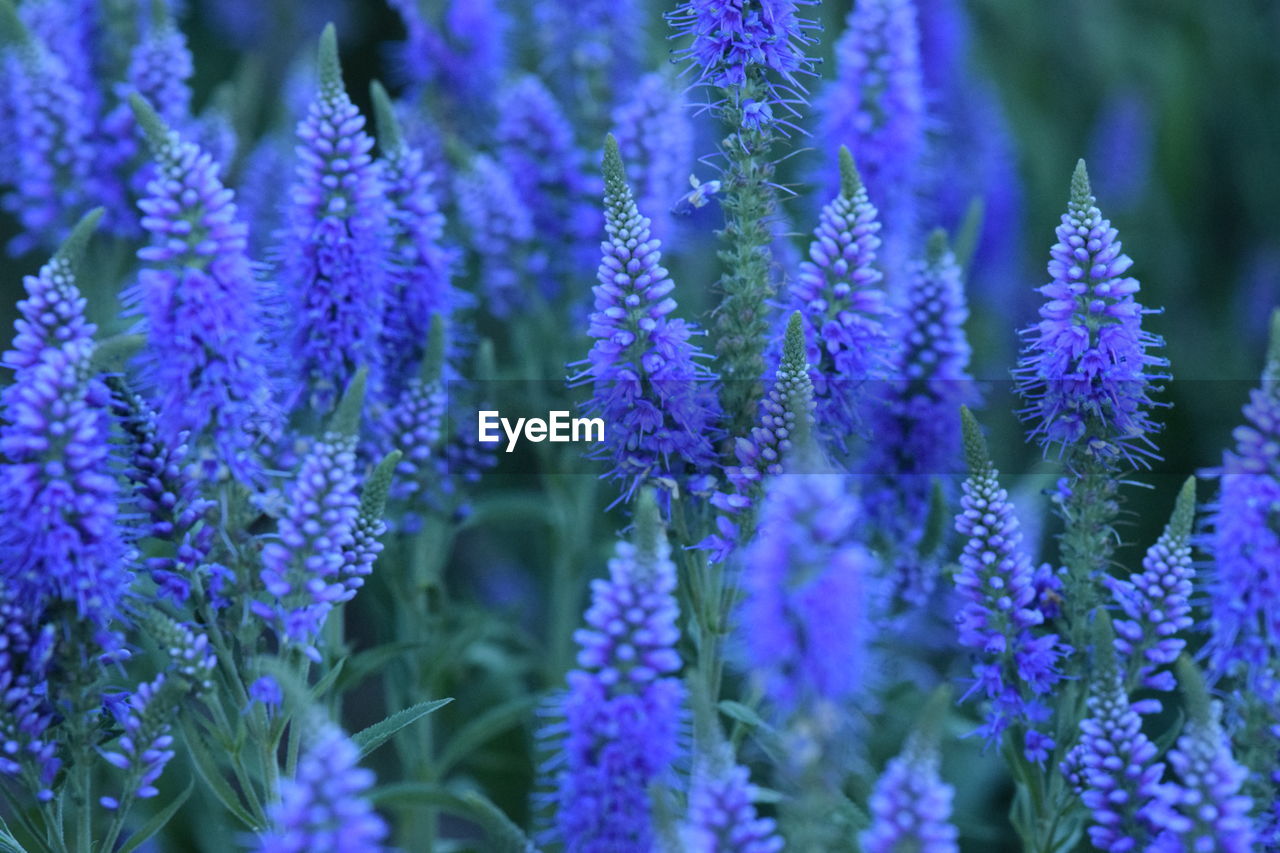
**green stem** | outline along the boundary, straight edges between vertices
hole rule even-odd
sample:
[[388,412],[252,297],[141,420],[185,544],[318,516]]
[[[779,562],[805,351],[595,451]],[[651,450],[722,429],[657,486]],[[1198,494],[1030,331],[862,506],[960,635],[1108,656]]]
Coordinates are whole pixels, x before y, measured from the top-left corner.
[[769,225],[777,204],[772,184],[774,165],[769,152],[775,137],[767,125],[752,129],[743,125],[743,104],[749,101],[767,102],[769,97],[761,69],[752,69],[742,87],[726,90],[722,118],[734,129],[721,145],[728,162],[724,174],[723,199],[726,221],[720,236],[724,246],[718,254],[726,268],[720,283],[723,298],[716,310],[721,377],[721,402],[730,422],[730,435],[747,435],[755,420],[757,405],[763,393],[764,351],[769,330],[767,300],[774,294],[770,277],[772,236]]

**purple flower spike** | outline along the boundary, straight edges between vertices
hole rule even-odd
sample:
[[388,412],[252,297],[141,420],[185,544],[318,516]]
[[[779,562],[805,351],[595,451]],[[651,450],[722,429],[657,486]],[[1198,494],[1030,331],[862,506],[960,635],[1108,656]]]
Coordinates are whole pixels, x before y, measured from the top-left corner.
[[745,595],[738,622],[745,663],[761,682],[768,700],[784,715],[814,712],[817,706],[838,703],[853,696],[864,682],[866,661],[865,646],[870,633],[868,587],[876,572],[876,558],[854,538],[860,504],[845,491],[843,476],[833,472],[813,472],[818,463],[812,447],[802,442],[792,456],[791,469],[769,480],[760,511],[759,533],[743,554],[741,586]]
[[1164,765],[1156,760],[1158,749],[1142,732],[1141,703],[1132,703],[1115,652],[1106,648],[1114,643],[1106,614],[1099,614],[1096,653],[1100,662],[1087,699],[1087,716],[1081,724],[1080,738],[1070,752],[1062,768],[1070,780],[1078,784],[1083,803],[1091,812],[1090,839],[1097,849],[1117,853],[1144,849],[1150,833],[1152,802],[1159,792]]
[[[981,690],[992,704],[982,732],[990,740],[995,740],[1014,722],[1040,723],[1049,715],[1042,699],[1061,678],[1057,662],[1071,650],[1056,634],[1044,631],[1045,616],[1038,596],[1037,575],[1021,546],[1022,537],[1013,507],[999,481],[977,422],[966,408],[962,412],[965,453],[971,472],[963,487],[962,509],[956,518],[956,529],[966,540],[954,581],[964,603],[956,621],[961,644],[975,651],[974,682],[969,693]],[[1027,737],[1027,752],[1043,758],[1053,742],[1038,732],[1035,738]]]
[[339,393],[359,367],[368,366],[375,377],[380,376],[378,346],[385,302],[386,234],[385,186],[372,156],[373,140],[364,130],[365,122],[343,88],[335,31],[330,24],[321,36],[319,59],[320,90],[305,119],[298,124],[298,172],[289,197],[288,224],[279,238],[280,281],[291,304],[293,357],[300,377],[309,390],[311,407],[325,413],[336,403]]
[[[848,146],[867,186],[869,197],[879,207],[891,245],[886,247],[890,270],[896,272],[917,229],[916,194],[921,186],[920,167],[925,151],[926,117],[916,8],[913,0],[861,0],[847,16],[846,29],[836,45],[837,74],[824,95],[824,122],[821,132],[826,151],[835,152],[840,145]],[[829,179],[829,192],[835,193],[834,181]]]
[[153,150],[158,169],[139,205],[151,243],[137,253],[144,267],[125,301],[149,337],[142,364],[156,402],[158,435],[166,444],[177,446],[189,439],[196,448],[212,448],[217,460],[243,480],[253,480],[261,471],[256,446],[275,437],[281,415],[274,400],[258,306],[259,288],[247,252],[247,230],[237,215],[233,192],[223,187],[211,156],[167,128],[148,105],[135,95],[131,104]]
[[115,703],[112,709],[113,715],[123,731],[113,750],[104,752],[103,757],[109,764],[125,772],[126,778],[124,792],[120,797],[104,796],[100,801],[105,808],[113,810],[127,805],[133,798],[144,799],[155,797],[159,792],[155,784],[168,762],[174,757],[173,740],[168,719],[172,709],[161,696],[166,687],[165,675],[161,673],[154,681],[141,684],[127,700]]
[[1261,386],[1252,392],[1244,411],[1245,423],[1234,430],[1235,448],[1225,453],[1219,473],[1222,488],[1211,519],[1211,533],[1207,544],[1215,560],[1210,581],[1211,628],[1210,659],[1218,675],[1242,669],[1257,690],[1261,679],[1280,655],[1280,528],[1276,522],[1276,508],[1280,506],[1280,310],[1272,314],[1271,342]]
[[914,735],[902,754],[891,760],[878,781],[870,798],[871,826],[861,835],[861,849],[867,853],[896,853],[909,850],[921,853],[955,853],[958,849],[958,832],[950,822],[954,789],[940,779],[938,767],[939,761],[936,749],[922,745]]
[[[677,58],[685,60],[699,83],[726,89],[742,89],[748,82],[763,83],[768,102],[759,102],[755,115],[766,124],[772,121],[759,116],[771,112],[771,105],[781,105],[794,115],[793,103],[803,103],[804,89],[796,75],[812,72],[813,61],[805,52],[816,40],[808,34],[818,24],[798,16],[799,6],[815,4],[816,0],[687,0],[667,17],[679,36],[692,37],[692,43],[677,53]],[[750,111],[740,104],[745,118]],[[771,75],[779,78],[780,82],[769,79]]]
[[606,180],[605,205],[607,239],[604,243],[589,330],[596,342],[572,383],[593,382],[592,412],[600,415],[608,426],[603,452],[613,460],[612,476],[625,481],[624,495],[629,497],[640,483],[647,480],[687,481],[688,476],[708,474],[715,462],[714,444],[719,416],[712,375],[702,363],[703,355],[690,339],[695,333],[690,325],[671,316],[677,306],[671,295],[674,285],[661,265],[660,242],[651,238],[649,220],[639,212],[626,181],[616,141],[610,136],[606,142],[604,168]]
[[5,425],[0,428],[0,456],[7,460],[0,470],[0,549],[4,554],[0,574],[14,598],[36,618],[52,601],[66,602],[98,632],[98,640],[108,652],[120,643],[110,626],[120,612],[131,578],[123,563],[124,549],[117,526],[118,486],[110,458],[109,390],[93,373],[94,326],[85,321],[85,302],[77,287],[73,268],[101,215],[100,209],[83,219],[59,252],[35,275],[24,279],[28,297],[20,302],[13,348],[2,356],[3,364],[14,370],[13,382],[0,393]]
[[18,162],[11,175],[15,189],[3,197],[3,206],[17,217],[23,231],[9,243],[9,253],[16,256],[37,248],[52,249],[67,236],[90,193],[94,152],[91,145],[91,110],[85,99],[90,89],[78,87],[63,59],[39,36],[27,32],[8,3],[0,14],[13,19],[0,22],[0,28],[22,35],[19,44],[0,59],[6,74],[6,112],[15,125],[9,144]]
[[359,505],[355,472],[357,464],[355,433],[364,396],[365,373],[361,370],[342,399],[333,429],[311,445],[289,491],[287,512],[278,522],[278,539],[263,546],[261,579],[269,600],[252,604],[254,612],[274,629],[281,645],[294,645],[315,661],[321,660],[314,643],[331,609],[353,597],[358,583],[346,583],[367,543],[357,536]]
[[1222,853],[1245,853],[1255,850],[1255,832],[1250,818],[1251,798],[1240,793],[1249,772],[1233,758],[1230,741],[1220,724],[1221,706],[1217,701],[1210,701],[1201,676],[1191,661],[1184,656],[1178,660],[1178,680],[1187,696],[1190,718],[1176,744],[1168,753],[1167,760],[1176,778],[1164,784],[1151,808],[1152,820],[1159,832],[1149,850],[1153,853],[1183,853],[1187,851],[1213,850]]
[[889,313],[876,264],[880,225],[875,207],[871,204],[848,149],[842,146],[839,153],[840,193],[824,207],[809,250],[809,260],[802,262],[789,294],[788,307],[800,312],[805,322],[810,375],[814,383],[819,431],[839,441],[860,426],[855,407],[857,389],[868,379],[883,377],[888,367],[889,338],[885,327]]
[[256,853],[378,853],[385,849],[382,842],[389,832],[386,824],[369,803],[366,795],[376,782],[373,772],[359,766],[359,749],[335,724],[326,721],[318,724],[312,720],[310,736],[304,736],[302,752],[294,777],[282,780],[279,801],[269,809],[270,827],[259,839]]
[[1128,465],[1145,465],[1158,456],[1151,435],[1159,429],[1149,416],[1155,382],[1168,376],[1157,371],[1168,363],[1149,351],[1163,345],[1160,338],[1141,329],[1142,316],[1153,312],[1137,303],[1138,281],[1126,274],[1133,263],[1123,252],[1117,233],[1095,204],[1084,162],[1080,160],[1073,176],[1070,203],[1059,227],[1048,270],[1053,280],[1039,290],[1049,300],[1040,310],[1041,321],[1023,332],[1028,341],[1014,379],[1027,407],[1020,412],[1029,426],[1029,435],[1047,449],[1056,447],[1109,466],[1121,460]]
[[755,790],[751,783],[748,769],[733,762],[732,755],[727,746],[716,755],[702,759],[695,768],[689,794],[688,814],[681,838],[686,853],[779,853],[785,846],[772,819],[759,817],[753,802]]
[[688,181],[693,165],[693,131],[684,95],[667,74],[652,73],[640,78],[630,99],[616,108],[613,115],[614,132],[624,163],[630,164],[634,174],[638,208],[651,212],[654,236],[669,244],[672,236],[673,223],[670,211],[688,187]]
[[547,259],[534,245],[535,232],[531,214],[518,195],[511,176],[499,163],[486,155],[477,155],[467,170],[457,177],[455,189],[460,220],[469,235],[467,243],[472,248],[479,284],[478,293],[481,305],[494,317],[504,319],[528,303],[525,274],[540,276],[547,266]]
[[415,374],[425,352],[427,337],[433,318],[448,319],[458,301],[451,284],[453,253],[443,246],[445,222],[434,193],[434,176],[426,169],[422,152],[405,143],[388,94],[375,82],[373,95],[380,145],[383,151],[383,175],[391,237],[388,248],[387,295],[380,348],[384,361],[378,395],[385,402],[391,401]]
[[568,692],[563,701],[564,728],[563,764],[556,776],[556,832],[568,852],[649,850],[655,840],[648,786],[669,771],[678,757],[684,688],[677,675],[682,663],[676,649],[679,609],[675,598],[676,570],[652,493],[645,491],[638,502],[634,543],[620,542],[609,566],[609,577],[592,582],[592,602],[585,616],[588,627],[577,632],[578,668],[568,674]]
[[1195,510],[1195,478],[1189,478],[1179,495],[1172,518],[1160,538],[1145,554],[1141,572],[1125,580],[1105,576],[1114,598],[1126,618],[1115,620],[1115,649],[1128,668],[1130,689],[1137,683],[1149,688],[1168,691],[1176,686],[1169,667],[1177,660],[1187,642],[1176,635],[1189,629],[1193,623],[1191,602],[1192,586],[1195,573],[1191,553],[1191,531]]
[[61,766],[56,741],[46,736],[54,718],[54,708],[50,699],[48,679],[50,660],[56,628],[52,623],[38,629],[39,613],[32,611],[28,603],[17,596],[7,580],[0,575],[0,743],[5,745],[0,751],[0,776],[23,776],[36,782],[33,792],[42,803],[53,797],[51,786]]

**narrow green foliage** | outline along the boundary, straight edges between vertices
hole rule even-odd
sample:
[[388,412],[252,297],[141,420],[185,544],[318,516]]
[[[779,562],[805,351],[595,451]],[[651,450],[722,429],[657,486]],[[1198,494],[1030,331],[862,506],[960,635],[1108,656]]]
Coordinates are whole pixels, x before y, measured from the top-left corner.
[[375,80],[370,83],[370,91],[374,112],[377,140],[383,152],[388,153],[398,151],[404,147],[403,135],[390,96],[379,81]]
[[1177,679],[1181,688],[1189,717],[1193,721],[1200,725],[1208,725],[1211,720],[1211,707],[1209,693],[1202,674],[1190,656],[1184,653],[1179,658],[1175,666]]
[[75,274],[82,261],[88,245],[104,213],[104,208],[98,207],[85,214],[79,221],[68,236],[57,250],[54,257],[63,261],[71,267]]
[[651,565],[656,558],[660,541],[664,534],[662,522],[654,491],[650,488],[643,488],[639,495],[635,512],[635,528],[633,540],[639,553],[638,564],[643,565]]
[[947,496],[941,481],[934,480],[930,491],[928,513],[925,520],[924,531],[917,548],[918,553],[922,555],[931,555],[941,546],[954,518],[954,510]]
[[368,372],[367,368],[361,367],[352,379],[329,424],[330,431],[353,437],[357,434],[363,408]]
[[1271,318],[1269,346],[1263,376],[1263,386],[1269,393],[1274,395],[1280,393],[1280,307],[1273,311]]
[[354,734],[351,738],[360,751],[360,758],[363,758],[385,743],[400,730],[452,702],[452,697],[442,699],[424,701],[402,710]]
[[862,187],[862,182],[851,153],[847,146],[841,145],[839,150],[838,159],[839,164],[841,195],[847,199],[852,199]]
[[979,243],[986,214],[986,204],[984,198],[980,196],[974,196],[970,201],[963,218],[957,227],[954,241],[954,251],[957,262],[964,269],[968,268],[976,251]]
[[930,694],[916,722],[912,736],[922,746],[936,746],[942,738],[944,725],[952,703],[952,691],[949,685],[943,683]]

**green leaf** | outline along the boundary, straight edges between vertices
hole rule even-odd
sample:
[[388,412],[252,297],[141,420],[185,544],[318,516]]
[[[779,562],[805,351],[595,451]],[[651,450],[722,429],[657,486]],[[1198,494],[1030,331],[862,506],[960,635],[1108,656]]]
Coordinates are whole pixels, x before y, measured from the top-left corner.
[[543,700],[537,695],[520,697],[491,709],[472,720],[450,738],[435,763],[437,772],[441,776],[446,775],[451,768],[468,755],[476,748],[519,723]]
[[352,739],[360,749],[360,758],[365,757],[387,741],[400,730],[453,701],[451,697],[438,700],[429,700],[404,709],[369,727],[355,734]]
[[758,729],[766,731],[772,731],[772,727],[752,708],[742,703],[730,700],[721,700],[718,704],[719,711],[726,716],[752,729]]
[[348,657],[344,657],[337,660],[334,664],[317,682],[314,686],[311,691],[313,699],[318,699],[324,696],[338,681],[346,666],[348,661]]
[[154,815],[120,847],[117,853],[130,853],[161,830],[189,798],[194,788],[194,779],[188,783],[185,790],[162,810]]
[[963,269],[968,269],[975,253],[981,236],[983,223],[985,216],[985,202],[981,196],[975,196],[970,200],[964,216],[957,228],[953,243],[954,254],[958,265]]
[[534,845],[518,826],[488,798],[476,791],[455,792],[435,784],[410,782],[385,786],[373,791],[370,798],[376,806],[384,806],[399,802],[414,803],[430,806],[473,823],[484,831],[489,845],[486,849],[498,853],[530,853],[535,850]]
[[1186,720],[1186,715],[1180,707],[1176,712],[1173,724],[1153,740],[1159,754],[1163,755],[1176,741],[1183,731]]
[[146,345],[146,336],[138,334],[122,334],[107,338],[96,345],[92,358],[92,368],[97,372],[122,373],[127,363]]
[[219,767],[197,736],[188,731],[185,739],[196,770],[202,780],[223,806],[249,829],[257,830],[262,828],[259,821],[253,817],[223,776]]

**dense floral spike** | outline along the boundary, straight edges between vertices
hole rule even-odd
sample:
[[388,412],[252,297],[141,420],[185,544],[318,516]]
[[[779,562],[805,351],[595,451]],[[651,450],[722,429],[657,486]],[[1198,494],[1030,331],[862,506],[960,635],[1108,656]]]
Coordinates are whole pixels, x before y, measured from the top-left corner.
[[1280,505],[1280,310],[1272,314],[1271,342],[1260,388],[1251,392],[1249,403],[1244,408],[1245,423],[1234,430],[1235,447],[1223,455],[1220,496],[1213,512],[1208,544],[1215,560],[1210,582],[1211,634],[1209,646],[1213,668],[1219,673],[1227,673],[1240,666],[1254,682],[1280,657],[1280,530],[1276,523],[1276,507]]
[[661,265],[660,242],[651,238],[649,220],[639,212],[627,183],[616,142],[611,135],[606,142],[604,162],[606,233],[588,333],[596,340],[581,370],[571,381],[593,383],[592,411],[600,413],[608,427],[604,450],[615,463],[611,475],[625,481],[627,496],[645,479],[685,481],[687,473],[706,474],[714,464],[713,445],[719,415],[711,374],[702,363],[702,354],[690,340],[695,331],[688,323],[670,316],[677,306],[671,295],[674,285]]
[[805,322],[811,375],[815,388],[819,429],[838,440],[854,432],[859,424],[854,403],[857,389],[865,380],[886,375],[890,342],[886,328],[889,312],[876,263],[880,226],[876,208],[870,202],[848,149],[841,145],[839,156],[840,186],[838,195],[824,207],[809,250],[809,260],[802,262],[788,294],[787,306],[800,312]]
[[311,446],[290,490],[287,514],[279,520],[279,541],[268,542],[263,549],[262,583],[275,603],[256,607],[256,612],[274,626],[281,641],[299,646],[314,659],[320,658],[313,644],[332,606],[352,597],[340,580],[347,552],[353,549],[358,510],[355,473],[356,459],[354,436],[330,432]]
[[457,300],[451,285],[453,254],[443,246],[445,221],[435,197],[433,176],[425,167],[422,152],[405,143],[389,95],[376,81],[372,88],[379,143],[383,153],[383,179],[386,194],[390,235],[387,258],[387,300],[383,318],[380,351],[384,360],[379,395],[392,400],[414,374],[424,355],[428,331],[434,318],[446,319],[453,311]]
[[1152,383],[1166,377],[1157,371],[1168,363],[1149,351],[1162,345],[1161,339],[1141,328],[1142,315],[1154,312],[1137,303],[1138,281],[1126,275],[1133,262],[1122,252],[1116,231],[1097,208],[1083,160],[1079,162],[1073,175],[1070,203],[1059,227],[1048,270],[1053,280],[1039,290],[1049,300],[1040,310],[1041,321],[1023,332],[1029,340],[1015,377],[1018,390],[1028,405],[1021,413],[1029,426],[1029,435],[1047,449],[1054,447],[1108,466],[1122,460],[1127,465],[1144,465],[1157,454],[1150,436],[1159,428],[1150,418]]
[[188,439],[199,449],[213,448],[216,460],[244,480],[253,480],[261,467],[254,448],[274,434],[280,415],[272,396],[258,309],[258,286],[248,256],[246,226],[238,219],[233,192],[223,187],[210,156],[166,127],[152,109],[135,94],[131,102],[152,149],[158,169],[139,205],[151,243],[137,253],[144,266],[126,301],[148,335],[142,362],[156,402],[159,437],[173,447]]
[[609,578],[592,581],[592,602],[585,615],[588,628],[577,631],[578,668],[570,672],[563,708],[565,727],[562,768],[556,776],[557,832],[567,851],[578,853],[650,849],[654,841],[648,786],[669,771],[678,757],[684,688],[676,674],[682,665],[675,646],[679,637],[676,570],[653,494],[645,491],[638,504],[634,542],[620,542],[609,564]]
[[1165,766],[1156,761],[1157,748],[1142,731],[1141,712],[1148,703],[1132,703],[1112,645],[1114,640],[1108,619],[1104,612],[1098,615],[1095,650],[1100,663],[1090,686],[1086,717],[1081,724],[1080,738],[1072,749],[1066,765],[1080,778],[1082,803],[1091,811],[1090,839],[1097,849],[1117,853],[1141,849],[1150,832],[1149,815]]
[[496,161],[486,155],[478,155],[472,161],[469,169],[458,176],[455,188],[460,220],[469,233],[468,245],[472,247],[478,269],[479,289],[482,305],[493,316],[503,320],[525,305],[528,299],[524,285],[526,273],[538,278],[547,267],[547,258],[534,245],[535,232],[531,214],[518,195],[510,174]]
[[91,114],[86,99],[87,90],[78,87],[63,59],[40,36],[27,32],[8,1],[0,5],[0,31],[20,40],[14,49],[6,49],[0,57],[8,79],[7,111],[14,124],[11,153],[18,161],[11,175],[15,189],[3,197],[4,207],[15,215],[23,230],[9,243],[10,254],[19,255],[36,248],[51,249],[66,237],[88,194],[93,156]]
[[0,478],[0,546],[6,557],[0,564],[0,577],[15,598],[35,618],[53,601],[67,602],[97,633],[97,641],[109,651],[119,643],[109,627],[118,614],[131,578],[123,563],[124,549],[116,526],[118,488],[110,461],[109,392],[92,370],[95,326],[85,321],[85,301],[78,290],[73,267],[102,213],[99,209],[82,220],[60,251],[36,275],[25,278],[27,298],[19,302],[13,349],[4,353],[2,363],[14,371],[13,382],[0,393],[6,424],[0,431],[0,454],[7,460]]
[[456,109],[442,112],[451,115],[464,111],[476,114],[474,118],[485,118],[508,68],[508,34],[513,23],[501,0],[451,0],[446,5],[441,26],[435,26],[425,17],[423,0],[390,0],[389,4],[400,14],[405,23],[407,40],[395,50],[394,60],[400,76],[411,85],[432,93],[446,95]]
[[1175,685],[1169,667],[1176,661],[1187,643],[1176,635],[1192,627],[1193,622],[1191,602],[1192,584],[1195,573],[1191,554],[1191,534],[1195,511],[1195,477],[1188,479],[1179,495],[1171,520],[1158,540],[1145,554],[1141,571],[1128,579],[1106,578],[1114,599],[1125,617],[1115,621],[1116,650],[1122,657],[1128,672],[1127,687],[1132,688],[1139,682],[1146,687],[1161,690],[1172,690]]
[[801,420],[811,426],[814,419],[815,394],[807,359],[806,337],[801,315],[795,311],[788,324],[782,356],[772,387],[761,402],[758,424],[747,438],[739,438],[734,442],[739,465],[726,468],[726,475],[741,495],[749,496],[758,492],[766,476],[781,474],[785,455],[789,452]]
[[854,538],[860,504],[845,489],[843,475],[822,470],[810,440],[802,439],[791,461],[792,470],[769,480],[761,507],[758,533],[743,555],[741,584],[744,596],[738,627],[747,666],[759,679],[770,702],[783,714],[814,710],[813,706],[839,702],[852,696],[864,682],[866,657],[863,651],[869,636],[869,587],[876,571],[876,558]]
[[200,496],[198,481],[191,470],[187,445],[170,446],[159,438],[156,414],[141,397],[128,389],[121,377],[109,377],[107,382],[113,393],[113,410],[129,441],[130,450],[125,471],[126,478],[133,484],[135,503],[147,519],[138,534],[171,542],[176,547],[172,556],[150,556],[145,565],[161,593],[177,601],[185,601],[190,593],[190,583],[200,570],[212,547],[216,528],[210,524],[200,524],[216,504]]
[[717,531],[698,544],[710,551],[710,558],[716,562],[724,560],[732,550],[744,542],[744,529],[750,528],[750,513],[759,497],[766,477],[783,473],[784,460],[801,432],[811,432],[813,427],[814,391],[806,358],[806,341],[801,314],[793,312],[787,327],[781,360],[772,385],[761,402],[757,425],[753,427],[749,436],[736,438],[734,447],[737,463],[724,469],[733,491],[716,493],[710,501],[723,513],[717,518]]
[[358,513],[353,527],[351,547],[347,553],[341,573],[341,580],[351,594],[363,585],[383,547],[381,538],[387,529],[384,510],[401,455],[400,451],[392,451],[376,465],[365,480],[361,492]]
[[646,23],[649,8],[637,0],[547,0],[534,6],[534,20],[541,49],[540,76],[552,82],[563,101],[577,109],[582,120],[589,123],[598,118],[598,111],[615,103],[633,88],[647,54]]
[[321,37],[319,56],[319,92],[297,129],[299,165],[289,198],[288,223],[279,240],[280,280],[293,309],[292,347],[299,375],[309,387],[311,407],[323,412],[333,407],[340,391],[360,366],[367,366],[378,377],[378,345],[385,301],[385,190],[378,167],[370,156],[374,141],[364,130],[364,120],[343,88],[335,31],[330,24]]
[[[818,25],[798,16],[799,6],[813,4],[814,0],[739,0],[735,3],[716,0],[687,0],[668,16],[679,35],[692,36],[692,43],[677,54],[691,66],[698,82],[726,89],[741,89],[751,82],[764,82],[768,100],[741,104],[743,126],[770,124],[774,119],[773,106],[786,106],[803,97],[803,88],[795,75],[812,71],[813,61],[805,52],[815,40],[807,33]],[[777,86],[770,78],[771,72],[784,82]]]
[[954,788],[942,781],[939,775],[937,750],[924,744],[914,735],[901,754],[890,761],[877,783],[870,799],[871,825],[860,836],[861,849],[867,853],[904,853],[909,850],[924,853],[955,853],[958,849],[958,831],[950,822]]
[[1220,725],[1221,707],[1217,701],[1210,701],[1201,677],[1194,664],[1184,656],[1178,662],[1178,681],[1187,695],[1189,717],[1183,733],[1166,757],[1177,779],[1164,784],[1151,808],[1152,820],[1160,832],[1149,849],[1153,853],[1182,853],[1186,851],[1212,850],[1224,853],[1244,853],[1254,850],[1255,833],[1249,817],[1251,799],[1240,793],[1248,772],[1233,759],[1230,741]]
[[963,327],[968,318],[962,272],[941,231],[933,232],[925,259],[911,265],[909,284],[894,331],[899,345],[891,360],[891,378],[879,384],[879,396],[869,418],[873,436],[863,465],[872,478],[867,487],[869,509],[879,531],[893,547],[896,594],[908,601],[922,601],[933,588],[933,555],[918,553],[922,544],[926,546],[924,533],[936,477],[955,471],[959,463],[960,439],[959,406],[974,402],[974,385],[968,373],[970,349]]
[[[857,3],[847,17],[845,33],[836,44],[837,75],[824,95],[824,122],[821,133],[827,152],[835,152],[839,145],[848,145],[868,187],[869,197],[879,208],[893,245],[887,246],[889,266],[894,272],[917,227],[916,194],[921,185],[919,170],[925,150],[926,116],[915,0],[863,0]],[[835,194],[834,181],[829,179],[828,192]]]
[[155,784],[167,764],[175,755],[169,718],[172,708],[160,697],[165,689],[165,676],[162,672],[153,682],[142,683],[128,698],[122,697],[109,705],[111,712],[123,732],[113,748],[102,753],[108,763],[125,772],[126,778],[121,796],[103,796],[99,801],[106,809],[117,809],[135,798],[144,799],[155,797],[159,792]]
[[1036,582],[1043,577],[1051,588],[1058,586],[1052,572],[1036,573],[1022,547],[1022,537],[1014,510],[991,462],[980,428],[966,408],[962,413],[966,457],[971,473],[963,487],[962,509],[956,518],[956,529],[966,540],[954,580],[963,602],[957,621],[960,643],[980,655],[974,666],[975,682],[969,693],[981,690],[993,703],[982,732],[994,741],[1013,723],[1029,723],[1027,743],[1037,742],[1043,747],[1043,736],[1034,727],[1046,720],[1050,712],[1044,698],[1060,679],[1058,660],[1071,651],[1055,634],[1043,629],[1046,619]]
[[734,763],[727,745],[722,754],[702,758],[695,768],[689,794],[688,814],[681,835],[682,849],[690,853],[778,853],[785,848],[773,819],[758,817],[753,801],[755,790],[751,784],[748,768]]
[[613,114],[613,129],[624,163],[630,164],[633,173],[638,207],[651,213],[654,236],[665,242],[670,242],[674,225],[669,211],[686,190],[693,165],[693,129],[683,94],[667,74],[651,73],[644,76],[636,83],[630,99],[617,107]]
[[52,799],[51,786],[61,766],[56,742],[46,734],[55,716],[47,683],[56,627],[51,623],[38,628],[39,613],[32,612],[29,602],[19,599],[9,581],[0,575],[0,745],[0,776],[24,776],[30,789],[40,801]]
[[257,853],[378,853],[387,834],[387,826],[368,801],[367,794],[376,781],[372,771],[359,767],[359,750],[337,725],[326,721],[311,726],[313,732],[303,738],[303,746],[294,777],[281,780],[280,800],[269,808],[270,828],[259,837]]
[[358,372],[337,411],[334,428],[311,445],[288,493],[286,514],[278,521],[278,540],[263,545],[261,578],[270,603],[254,602],[253,611],[274,628],[281,644],[297,646],[315,661],[321,659],[314,643],[332,607],[351,598],[357,584],[345,584],[358,544],[356,537],[359,515],[356,475],[357,458],[355,434],[364,397],[365,371]]
[[512,180],[518,197],[530,213],[538,239],[545,244],[555,247],[541,281],[542,292],[550,298],[560,294],[563,277],[589,269],[593,259],[593,243],[600,233],[599,210],[591,199],[599,189],[585,171],[582,152],[575,145],[573,130],[559,104],[541,81],[526,75],[504,89],[499,102],[500,119],[495,130],[500,159]]

